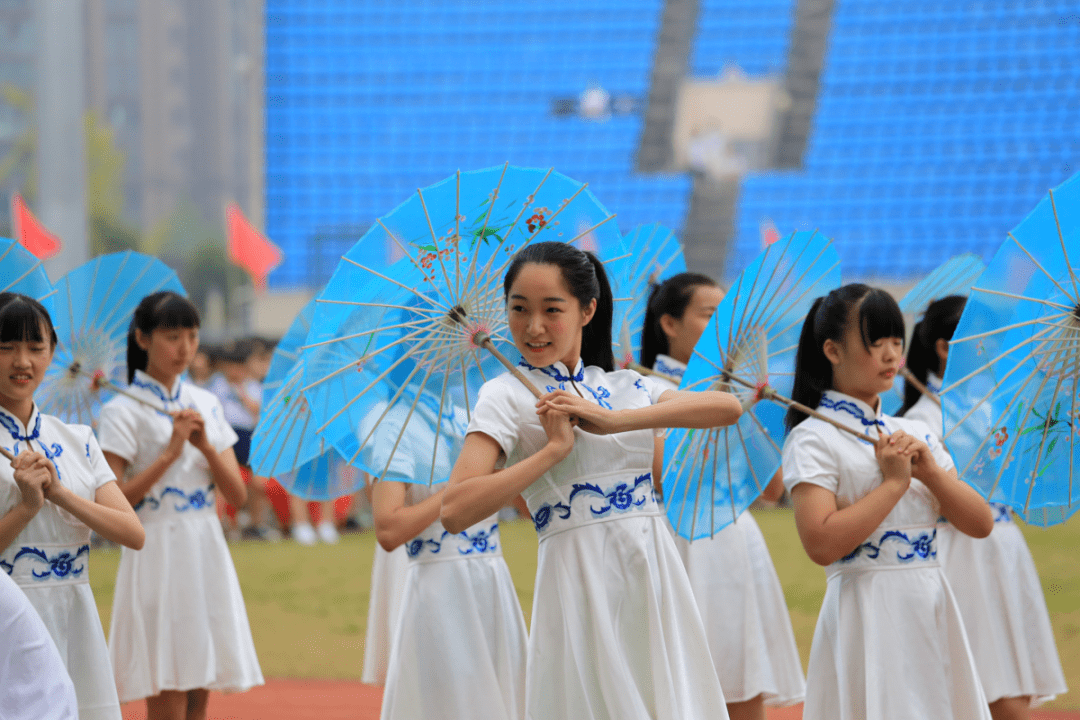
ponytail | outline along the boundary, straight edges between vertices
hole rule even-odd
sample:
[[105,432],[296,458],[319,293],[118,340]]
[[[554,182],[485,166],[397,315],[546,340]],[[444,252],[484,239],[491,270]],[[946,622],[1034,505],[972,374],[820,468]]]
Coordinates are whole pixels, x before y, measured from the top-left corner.
[[[931,370],[943,373],[944,369],[937,354],[936,345],[938,339],[951,340],[964,309],[966,298],[959,295],[951,295],[935,301],[928,306],[923,317],[914,327],[906,362],[907,370],[925,386]],[[905,415],[923,394],[913,383],[905,380],[904,403],[897,415]]]
[[[814,301],[803,325],[797,347],[792,399],[810,408],[818,406],[825,391],[833,387],[833,366],[824,353],[823,345],[826,340],[842,342],[850,320],[857,321],[865,348],[884,336],[904,338],[904,323],[903,316],[894,298],[885,291],[856,283],[852,283],[841,287]],[[790,406],[785,416],[785,425],[788,432],[809,416]],[[852,311],[857,308],[857,316],[852,317]]]
[[595,312],[591,320],[582,330],[581,356],[584,364],[598,366],[606,372],[613,372],[615,365],[612,344],[613,298],[609,281],[603,264],[596,255],[590,252],[583,252],[592,265],[599,290]]
[[716,283],[709,277],[701,274],[685,272],[675,275],[658,285],[654,285],[650,293],[646,308],[646,313],[642,328],[640,363],[644,368],[652,368],[658,354],[669,354],[669,340],[661,325],[660,321],[663,315],[670,315],[676,319],[682,319],[698,287],[716,287]]

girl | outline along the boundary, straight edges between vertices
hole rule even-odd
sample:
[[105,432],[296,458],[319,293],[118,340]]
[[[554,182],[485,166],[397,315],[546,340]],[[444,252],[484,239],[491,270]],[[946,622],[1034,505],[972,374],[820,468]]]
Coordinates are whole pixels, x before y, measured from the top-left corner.
[[784,482],[791,491],[798,533],[809,558],[826,568],[828,583],[811,650],[804,717],[808,720],[881,720],[889,718],[990,718],[956,603],[937,559],[936,518],[944,514],[961,532],[983,538],[994,528],[990,509],[974,489],[958,480],[950,456],[922,422],[883,416],[878,395],[890,388],[902,356],[904,331],[902,314],[890,294],[854,283],[815,301],[803,325],[797,352],[793,398],[863,435],[860,439],[823,421],[790,409],[786,418],[789,434],[783,449]]
[[[803,672],[782,589],[760,529],[750,513],[741,513],[736,522],[711,537],[690,542],[681,536],[674,539],[685,566],[705,626],[708,642],[732,720],[765,720],[764,705],[783,706],[802,702],[805,691]],[[642,335],[641,364],[676,380],[672,381],[658,375],[651,378],[665,389],[676,390],[699,339],[723,295],[711,278],[693,273],[681,273],[656,286],[649,297]],[[767,500],[776,501],[784,490],[779,472],[762,494]]]
[[121,713],[98,612],[88,581],[91,531],[135,550],[142,548],[146,534],[106,463],[89,426],[69,425],[52,416],[41,414],[33,398],[51,362],[57,339],[49,314],[40,303],[24,295],[1,293],[0,304],[0,443],[16,456],[14,462],[0,461],[0,566],[21,587],[45,623],[74,683],[81,718],[119,720]]
[[[991,503],[995,522],[993,532],[984,540],[976,540],[958,532],[949,522],[938,523],[939,556],[959,606],[993,720],[1027,720],[1030,708],[1067,690],[1037,572],[1020,528],[1013,522],[1008,506]],[[939,392],[948,354],[948,344],[960,320],[966,300],[960,296],[949,296],[931,303],[914,330],[906,364],[916,378],[934,392]],[[942,409],[910,383],[906,383],[903,416],[925,422],[939,439],[943,434]]]
[[611,338],[612,298],[604,268],[596,257],[557,241],[526,246],[511,262],[504,280],[509,327],[527,376],[547,393],[538,401],[509,373],[490,380],[481,388],[465,442],[442,500],[442,523],[454,534],[488,517],[520,493],[526,498],[540,541],[530,637],[526,696],[527,716],[533,720],[606,718],[639,719],[727,718],[724,701],[686,573],[652,492],[654,463],[659,457],[651,430],[676,426],[707,428],[734,423],[742,412],[738,400],[723,392],[689,393],[665,390],[633,371],[614,372]]
[[243,504],[245,492],[232,446],[237,437],[225,421],[220,403],[212,394],[181,380],[198,346],[199,317],[192,303],[174,292],[161,292],[145,297],[136,308],[128,336],[128,389],[162,411],[119,394],[101,409],[99,434],[105,457],[148,530],[146,548],[139,554],[123,551],[118,572],[110,633],[110,652],[122,703],[146,697],[149,719],[205,719],[208,690],[242,691],[263,683],[235,570],[214,507],[217,489],[234,507]]

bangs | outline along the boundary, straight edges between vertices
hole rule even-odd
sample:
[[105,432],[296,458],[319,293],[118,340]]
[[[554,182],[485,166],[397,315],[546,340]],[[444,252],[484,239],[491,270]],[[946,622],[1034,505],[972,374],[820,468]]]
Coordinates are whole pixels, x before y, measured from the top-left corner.
[[47,342],[55,346],[56,337],[49,314],[39,303],[21,296],[14,296],[0,307],[0,342]]
[[170,292],[154,306],[152,316],[153,328],[200,328],[200,318],[198,312],[192,303],[185,297]]
[[905,339],[905,324],[902,312],[892,295],[882,289],[873,288],[865,295],[858,308],[858,319],[862,334],[863,342],[866,347],[880,339],[895,337]]

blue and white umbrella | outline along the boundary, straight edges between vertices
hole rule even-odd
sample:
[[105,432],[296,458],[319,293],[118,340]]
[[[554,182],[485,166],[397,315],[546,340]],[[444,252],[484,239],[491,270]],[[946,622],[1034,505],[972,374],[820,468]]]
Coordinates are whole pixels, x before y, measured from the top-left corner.
[[36,257],[20,244],[8,238],[0,238],[0,292],[12,292],[28,296],[42,302],[52,315],[52,297],[56,291],[49,279],[40,259]]

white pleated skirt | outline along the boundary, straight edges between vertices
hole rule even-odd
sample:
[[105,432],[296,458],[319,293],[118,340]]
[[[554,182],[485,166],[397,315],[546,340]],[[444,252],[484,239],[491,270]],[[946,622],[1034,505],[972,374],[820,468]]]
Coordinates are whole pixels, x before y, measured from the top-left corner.
[[211,507],[206,511],[144,522],[146,541],[142,551],[123,549],[115,589],[109,647],[121,703],[154,696],[166,690],[208,689],[231,692],[242,691],[263,683],[239,582],[216,514]]
[[990,720],[989,709],[975,667],[955,598],[938,562],[838,572],[830,576],[815,631],[808,668],[803,720]]
[[529,720],[681,720],[728,717],[725,702],[687,575],[662,515],[634,513],[541,536],[529,646],[527,700]]
[[744,512],[736,521],[712,537],[692,541],[677,536],[676,545],[685,566],[704,625],[712,657],[727,702],[743,702],[763,694],[766,705],[785,706],[802,702],[806,689],[802,666],[782,588],[760,529],[750,512]]
[[527,635],[523,615],[506,563],[500,554],[461,556],[427,562],[411,560],[406,572],[400,619],[393,639],[381,713],[382,720],[465,720],[475,718],[486,720],[521,720],[524,716]]
[[1033,706],[1066,692],[1067,688],[1038,574],[1020,528],[1010,520],[995,523],[995,528],[988,538],[977,539],[964,535],[948,524],[939,524],[938,532],[944,569],[957,600],[986,697],[991,703],[1001,698],[1031,696]]
[[406,572],[409,564],[404,545],[389,553],[376,543],[372,569],[362,679],[362,683],[385,685],[391,650],[391,640],[396,630],[402,602]]

